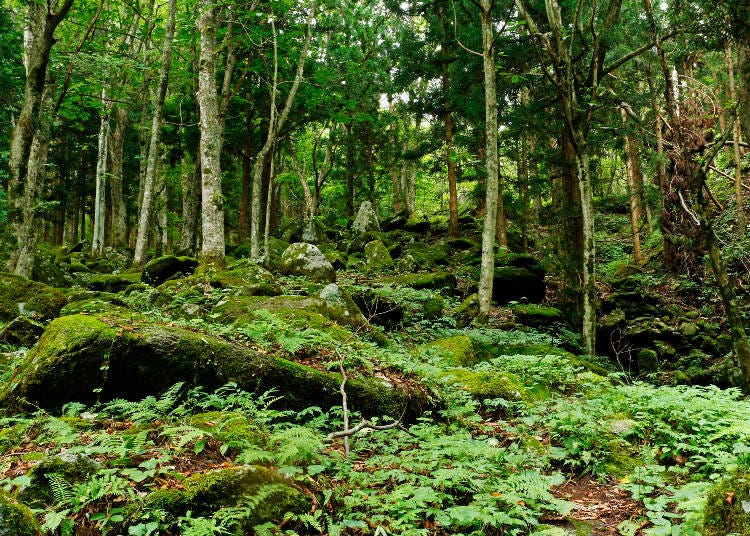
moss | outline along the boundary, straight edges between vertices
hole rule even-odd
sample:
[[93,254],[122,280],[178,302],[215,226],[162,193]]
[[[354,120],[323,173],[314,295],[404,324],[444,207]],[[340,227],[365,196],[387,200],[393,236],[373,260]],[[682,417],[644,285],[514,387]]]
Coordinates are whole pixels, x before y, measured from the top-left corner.
[[35,282],[22,277],[6,273],[0,273],[0,321],[8,321],[22,314],[42,320],[48,320],[56,317],[66,301],[64,294],[58,290],[41,283]]
[[423,268],[427,268],[435,266],[444,266],[450,264],[450,246],[446,243],[441,241],[436,243],[417,242],[411,243],[404,247],[404,254],[408,253],[417,261],[417,265]]
[[711,488],[707,495],[703,515],[703,536],[725,536],[731,534],[746,535],[750,534],[750,514],[748,506],[750,499],[750,473],[736,473],[730,478],[720,481]]
[[86,456],[64,453],[59,455],[46,458],[36,465],[29,471],[28,475],[32,483],[20,493],[20,498],[26,503],[33,506],[42,508],[53,503],[54,499],[48,475],[55,474],[61,476],[71,485],[85,481],[94,473],[100,469],[100,465]]
[[0,489],[0,536],[36,536],[42,534],[35,517],[30,509],[5,492]]
[[453,315],[456,321],[456,327],[460,329],[469,325],[480,313],[478,293],[473,293],[462,301],[458,308],[454,311]]
[[621,438],[613,438],[607,441],[607,454],[604,461],[607,473],[619,479],[623,478],[632,473],[638,467],[643,465],[642,461],[629,443]]
[[209,515],[222,507],[254,504],[253,508],[249,509],[249,516],[243,523],[244,529],[249,529],[255,525],[269,521],[281,521],[285,513],[290,511],[300,513],[309,510],[309,499],[273,470],[265,467],[257,466],[238,466],[192,475],[183,481],[180,489],[174,488],[159,489],[147,496],[144,501],[145,508],[163,510],[175,517],[183,515],[189,510],[194,516]]
[[377,279],[375,283],[396,287],[410,287],[416,289],[436,289],[446,288],[455,289],[457,285],[457,281],[454,275],[446,272],[428,272],[422,273],[382,277]]
[[511,308],[517,319],[524,325],[534,327],[548,327],[552,325],[563,321],[563,314],[560,309],[534,304],[517,304]]
[[449,369],[448,376],[473,396],[480,400],[498,398],[514,401],[524,400],[528,399],[529,394],[518,377],[510,373],[495,371],[474,371],[463,369]]
[[98,297],[72,301],[63,307],[60,312],[60,316],[67,316],[77,314],[106,314],[110,312],[118,311],[122,313],[126,312],[123,302],[117,298],[110,302],[105,295],[104,297]]
[[475,365],[479,360],[474,345],[469,337],[464,335],[458,335],[456,336],[439,339],[419,348],[418,351],[432,350],[437,349],[442,356],[446,364],[454,366],[467,367]]
[[364,252],[366,260],[366,269],[370,272],[377,272],[389,269],[393,267],[394,263],[388,250],[381,240],[374,240],[364,245]]
[[186,424],[211,433],[214,438],[221,443],[233,446],[241,444],[261,444],[265,436],[264,431],[244,415],[238,412],[215,411],[196,414],[187,419]]
[[104,274],[93,277],[87,281],[86,287],[91,290],[115,293],[122,292],[132,284],[141,282],[141,277],[139,273],[124,273],[120,274]]
[[[277,406],[287,409],[301,409],[313,405],[327,408],[340,405],[340,375],[324,372],[227,342],[210,335],[176,327],[154,324],[150,319],[134,314],[122,317],[112,315],[100,318],[83,315],[62,317],[52,322],[38,343],[25,357],[10,379],[0,389],[0,406],[13,409],[23,408],[23,399],[44,408],[58,408],[68,401],[90,402],[115,398],[140,399],[149,395],[157,395],[179,381],[213,390],[230,381],[249,391],[262,392],[273,389],[282,397]],[[397,387],[377,378],[351,377],[348,384],[351,407],[367,416],[385,414],[398,417],[404,410],[407,419],[415,417],[432,404],[426,391],[414,386]]]

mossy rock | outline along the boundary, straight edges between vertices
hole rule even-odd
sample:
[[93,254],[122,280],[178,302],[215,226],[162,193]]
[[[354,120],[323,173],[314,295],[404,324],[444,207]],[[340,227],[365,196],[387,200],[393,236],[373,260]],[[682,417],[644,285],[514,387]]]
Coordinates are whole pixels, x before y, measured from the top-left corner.
[[[326,408],[340,405],[341,376],[254,351],[241,345],[230,343],[210,335],[172,326],[155,324],[152,319],[132,313],[125,316],[110,314],[99,317],[75,315],[58,318],[49,325],[39,341],[26,355],[7,382],[0,387],[0,406],[17,412],[27,402],[42,408],[55,409],[70,401],[90,403],[120,398],[139,400],[149,395],[158,395],[177,382],[184,382],[189,386],[201,386],[211,391],[231,381],[247,391],[264,392],[273,389],[282,398],[277,404],[282,408],[299,410],[313,405]],[[419,385],[399,386],[379,378],[360,376],[352,373],[347,383],[350,408],[367,416],[380,415],[415,417],[432,404],[427,390]]]
[[41,535],[41,531],[37,521],[31,510],[23,504],[17,501],[14,497],[0,489],[0,536],[37,536]]
[[703,536],[726,536],[731,534],[744,535],[750,534],[750,473],[739,472],[734,474],[729,478],[714,484],[707,495],[703,513]]
[[29,316],[37,320],[45,321],[56,317],[66,301],[65,295],[58,290],[43,284],[29,280],[23,277],[5,273],[0,273],[0,321],[7,322],[21,315]]
[[275,276],[260,265],[248,259],[241,259],[229,265],[225,270],[214,273],[197,274],[196,280],[207,279],[213,288],[231,289],[233,294],[244,296],[272,296],[280,294],[281,290]]
[[193,273],[198,265],[197,259],[191,257],[167,255],[149,261],[144,267],[141,274],[142,281],[153,286],[157,286],[170,279],[175,278],[181,273],[183,277]]
[[86,262],[86,266],[92,271],[102,274],[111,274],[115,269],[114,264],[105,258],[97,258]]
[[367,232],[380,230],[380,226],[377,215],[371,201],[363,201],[358,210],[355,218],[352,224],[351,231],[356,234],[361,234]]
[[290,275],[300,275],[305,276],[315,281],[335,282],[336,278],[336,274],[333,267],[318,248],[311,244],[302,242],[293,244],[283,252],[281,263],[281,269],[282,273]]
[[536,304],[517,304],[511,307],[511,308],[517,320],[522,324],[526,326],[538,328],[548,328],[563,321],[563,314],[561,310],[553,307],[548,307]]
[[35,259],[32,274],[32,280],[57,288],[63,288],[69,285],[68,279],[65,272],[53,255],[38,253]]
[[310,509],[310,499],[289,481],[270,468],[254,465],[231,467],[192,475],[181,482],[180,488],[159,489],[144,498],[143,505],[145,509],[156,509],[166,512],[174,519],[184,515],[189,511],[195,516],[210,515],[221,508],[255,504],[250,516],[242,522],[243,530],[251,532],[253,526],[270,521],[281,522],[286,512],[303,513]]
[[60,316],[66,316],[76,314],[102,314],[117,310],[121,313],[126,313],[125,303],[115,295],[105,295],[72,301],[66,305],[61,309]]
[[86,288],[93,291],[98,291],[114,293],[122,292],[132,284],[141,282],[141,273],[123,273],[121,274],[102,274],[90,278],[86,284]]
[[388,250],[380,240],[373,240],[365,245],[364,250],[366,266],[366,270],[369,272],[379,272],[393,268],[394,264],[393,260]]
[[457,329],[463,328],[469,325],[480,313],[480,307],[478,295],[477,293],[473,293],[462,301],[458,308],[451,314],[455,320]]
[[72,485],[86,481],[89,477],[100,469],[102,465],[83,455],[64,452],[64,453],[43,459],[29,471],[27,475],[32,482],[21,492],[20,497],[26,504],[41,508],[54,502],[52,487],[52,482],[49,475],[56,475]]
[[500,398],[510,401],[516,401],[527,400],[530,395],[518,377],[514,374],[500,371],[475,371],[457,368],[448,370],[446,379],[459,385],[475,398],[480,400]]
[[546,293],[546,284],[543,276],[535,270],[529,268],[512,266],[498,267],[494,270],[492,297],[493,301],[501,305],[507,304],[513,301],[524,303],[538,304],[544,300]]
[[396,287],[400,287],[404,286],[416,289],[428,289],[439,290],[445,288],[455,290],[457,286],[457,281],[455,275],[447,272],[438,271],[440,272],[430,272],[382,277],[378,278],[374,283]]
[[430,354],[436,352],[441,356],[443,362],[449,366],[470,367],[474,365],[481,360],[477,354],[477,349],[471,339],[465,335],[457,335],[452,337],[442,338],[421,346],[417,348],[417,354]]
[[44,326],[25,316],[19,316],[4,326],[0,330],[0,341],[9,344],[17,346],[23,346],[29,348],[34,345],[44,331]]
[[450,264],[450,255],[451,247],[445,242],[440,241],[432,243],[416,242],[405,245],[403,249],[403,254],[409,254],[417,261],[417,265],[424,269],[428,269],[437,266],[446,266]]
[[232,411],[215,411],[196,414],[186,418],[186,424],[205,431],[220,443],[228,445],[232,448],[238,448],[234,445],[262,444],[268,434],[246,416],[241,413]]

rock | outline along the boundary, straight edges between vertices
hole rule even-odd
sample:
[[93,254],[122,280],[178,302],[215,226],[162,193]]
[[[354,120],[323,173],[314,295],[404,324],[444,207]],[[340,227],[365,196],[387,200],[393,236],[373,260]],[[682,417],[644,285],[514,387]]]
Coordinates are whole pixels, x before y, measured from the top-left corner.
[[69,285],[65,272],[53,256],[46,255],[40,253],[35,258],[32,274],[32,279],[41,283],[58,288],[63,288]]
[[447,272],[438,271],[440,272],[430,272],[392,276],[381,277],[376,280],[376,284],[398,287],[409,287],[415,289],[429,289],[438,290],[445,289],[456,290],[457,282],[455,275]]
[[401,272],[408,273],[412,273],[416,271],[418,267],[417,261],[411,253],[407,252],[408,253],[403,254],[396,260],[395,265],[396,269]]
[[556,308],[543,306],[535,304],[516,304],[511,308],[517,320],[522,324],[526,326],[538,328],[548,328],[563,321],[563,315],[562,311]]
[[494,274],[492,295],[493,301],[501,305],[505,305],[512,301],[527,303],[540,303],[544,300],[546,292],[546,284],[544,280],[544,276],[539,274],[537,271],[526,268],[511,266],[495,268]]
[[11,495],[0,489],[0,536],[36,536],[41,534],[41,530],[32,511],[26,506],[18,501]]
[[122,292],[132,284],[140,282],[141,273],[124,273],[122,274],[103,274],[90,278],[86,284],[86,288],[94,291],[115,293]]
[[435,354],[439,355],[444,363],[450,366],[459,367],[471,367],[477,364],[481,360],[477,354],[477,349],[470,338],[465,335],[458,335],[439,339],[419,347],[415,350],[424,357],[422,358],[428,358]]
[[656,350],[645,348],[638,351],[636,355],[636,359],[638,370],[642,373],[651,373],[659,371],[659,359]]
[[79,242],[71,246],[66,250],[66,254],[68,254],[82,252],[84,248],[85,242],[86,241],[79,241]]
[[315,281],[320,281],[335,282],[336,278],[336,274],[333,267],[318,248],[311,244],[302,242],[293,244],[284,251],[281,262],[281,269],[284,274],[297,275],[303,275],[308,277]]
[[424,235],[430,233],[430,224],[429,220],[425,216],[421,219],[411,219],[407,221],[403,228],[406,231],[417,234]]
[[143,499],[143,509],[164,512],[172,522],[189,512],[194,516],[209,516],[221,508],[238,506],[247,504],[245,497],[253,497],[253,508],[249,510],[249,517],[241,520],[242,532],[246,534],[254,533],[253,528],[262,523],[282,519],[287,512],[304,513],[310,509],[310,500],[293,483],[282,476],[274,469],[256,465],[230,467],[193,474],[182,481],[179,487],[165,487],[155,490]]
[[450,264],[450,248],[444,241],[437,241],[432,243],[420,242],[415,242],[408,244],[403,247],[404,255],[409,254],[416,260],[417,266],[421,269],[429,269],[435,266],[446,266]]
[[654,340],[653,345],[660,359],[670,361],[674,358],[676,354],[676,350],[673,345],[665,341],[661,340]]
[[[178,382],[211,390],[233,381],[244,390],[261,393],[273,389],[280,398],[275,408],[299,410],[314,405],[327,408],[340,405],[341,376],[259,352],[238,344],[233,344],[210,335],[172,326],[155,324],[152,319],[131,312],[123,316],[111,315],[98,317],[75,315],[58,318],[49,325],[40,340],[28,353],[9,379],[0,386],[0,406],[18,411],[27,403],[46,409],[58,409],[67,402],[76,401],[90,403],[120,398],[139,400],[147,396],[160,394]],[[405,412],[406,420],[412,420],[431,404],[426,390],[418,385],[398,386],[379,378],[362,376],[352,373],[346,382],[350,408],[366,416],[379,415],[399,416]]]
[[59,311],[66,304],[66,299],[63,293],[58,290],[41,283],[35,282],[22,277],[6,273],[0,273],[0,321],[9,321],[21,315],[30,317],[42,321],[51,319],[58,315]]
[[185,275],[189,275],[193,273],[198,265],[197,259],[191,257],[183,256],[179,257],[171,255],[166,255],[149,261],[144,267],[140,276],[142,281],[153,286],[158,286],[170,279],[176,274],[180,272]]
[[456,327],[460,329],[467,326],[479,315],[480,310],[478,294],[474,293],[467,297],[454,312],[453,316],[456,322]]
[[409,218],[409,214],[407,210],[403,210],[390,217],[383,220],[380,226],[382,230],[386,232],[396,230],[403,230],[407,223]]
[[45,458],[32,468],[28,474],[31,482],[29,486],[21,492],[20,497],[24,502],[34,507],[43,508],[47,504],[54,503],[54,497],[48,475],[54,474],[58,475],[71,485],[83,483],[93,474],[102,468],[99,463],[84,455],[65,452]]
[[86,263],[87,267],[92,271],[97,272],[101,274],[110,274],[114,272],[115,268],[114,264],[105,258],[98,258],[93,260]]
[[363,201],[358,211],[352,226],[351,230],[353,234],[361,234],[366,232],[379,231],[380,227],[377,215],[370,201]]
[[529,394],[518,377],[511,373],[496,371],[476,371],[464,369],[450,369],[447,374],[447,380],[452,381],[465,390],[478,400],[501,398],[510,401],[519,401],[528,399]]
[[322,224],[319,220],[309,218],[304,221],[301,231],[300,238],[302,242],[313,243],[317,244],[322,240],[325,235],[325,230]]
[[33,346],[42,334],[45,327],[25,316],[18,316],[0,330],[0,341],[17,346],[23,346],[29,348]]
[[369,272],[377,272],[393,268],[394,262],[388,250],[380,240],[374,240],[365,245],[364,250],[366,266],[366,270]]
[[696,336],[699,330],[698,326],[691,322],[682,322],[679,326],[679,331],[683,336],[688,337],[692,337]]
[[703,536],[745,535],[750,534],[750,473],[736,472],[728,478],[723,479],[712,486],[707,494],[703,514]]

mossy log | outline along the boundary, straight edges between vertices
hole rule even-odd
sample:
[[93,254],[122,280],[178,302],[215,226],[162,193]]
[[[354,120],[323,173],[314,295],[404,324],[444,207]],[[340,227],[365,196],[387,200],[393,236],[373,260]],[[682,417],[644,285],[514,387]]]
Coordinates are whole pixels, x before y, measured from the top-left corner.
[[[236,382],[242,389],[261,393],[272,389],[282,397],[278,404],[283,408],[300,409],[314,405],[326,408],[339,405],[341,376],[272,356],[208,335],[173,326],[154,324],[134,313],[129,316],[101,316],[73,315],[59,318],[51,323],[39,341],[10,379],[0,390],[0,406],[16,410],[21,409],[24,401],[42,408],[56,409],[71,401],[90,402],[120,398],[134,400],[161,393],[177,382],[214,389],[228,382]],[[346,386],[350,408],[366,416],[385,415],[415,419],[430,403],[427,390],[419,388],[405,388],[373,377],[355,377],[353,373]]]

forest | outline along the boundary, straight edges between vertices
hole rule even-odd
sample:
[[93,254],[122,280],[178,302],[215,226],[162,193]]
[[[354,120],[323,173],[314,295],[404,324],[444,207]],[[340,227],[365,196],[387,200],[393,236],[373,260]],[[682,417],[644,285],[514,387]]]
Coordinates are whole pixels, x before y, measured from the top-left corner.
[[186,535],[507,536],[750,536],[750,199],[750,0],[1,0],[0,5],[0,536]]

